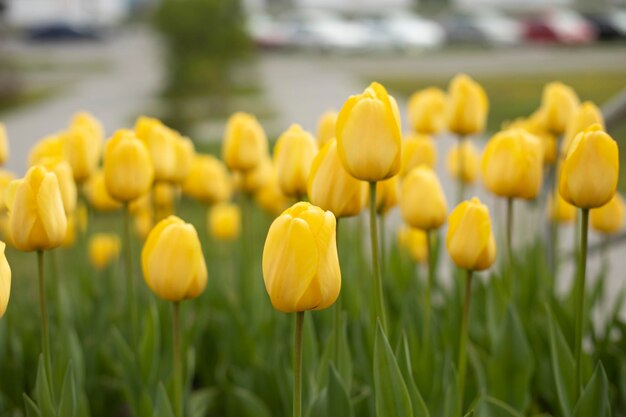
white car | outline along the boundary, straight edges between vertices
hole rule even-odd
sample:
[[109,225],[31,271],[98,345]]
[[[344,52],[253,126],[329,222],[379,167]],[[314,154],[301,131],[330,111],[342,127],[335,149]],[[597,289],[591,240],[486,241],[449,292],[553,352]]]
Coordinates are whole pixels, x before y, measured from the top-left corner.
[[444,29],[438,24],[430,20],[418,16],[411,13],[398,12],[385,15],[380,21],[381,36],[388,36],[393,42],[397,48],[404,49],[427,49],[439,47],[445,42],[446,37]]

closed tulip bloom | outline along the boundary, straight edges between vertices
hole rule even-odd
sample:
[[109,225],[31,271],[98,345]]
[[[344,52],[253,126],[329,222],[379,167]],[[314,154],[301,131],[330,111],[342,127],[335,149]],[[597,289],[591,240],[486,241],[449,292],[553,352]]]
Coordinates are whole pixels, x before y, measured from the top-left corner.
[[433,169],[435,168],[437,157],[437,150],[433,139],[429,135],[423,134],[411,134],[402,143],[402,165],[401,174],[404,178],[412,169],[421,165],[425,165]]
[[253,169],[246,172],[243,176],[242,184],[241,186],[243,190],[249,193],[254,193],[267,183],[272,180],[275,175],[275,170],[273,162],[271,158],[267,156]]
[[297,124],[293,124],[277,140],[274,151],[274,161],[279,185],[285,195],[295,197],[304,196],[307,192],[307,182],[313,160],[317,152],[317,146],[312,135],[304,130]]
[[554,134],[561,135],[565,130],[568,122],[576,110],[579,104],[579,100],[575,92],[571,87],[559,82],[551,82],[546,85],[543,90],[542,99],[540,110],[543,120],[546,129]]
[[597,125],[593,126],[578,134],[573,141],[563,162],[559,184],[559,191],[561,195],[567,202],[583,209],[598,208],[609,202],[615,193],[618,181],[619,167],[619,159],[617,143]]
[[439,133],[445,128],[446,124],[447,96],[440,88],[430,87],[415,93],[409,98],[408,103],[407,117],[414,132],[435,135]]
[[154,177],[154,171],[150,155],[146,147],[136,136],[132,130],[123,129],[116,132],[106,145],[104,160],[104,173],[107,190],[110,195],[117,200],[124,202],[128,202],[138,198],[148,192],[152,185]]
[[476,271],[487,269],[494,263],[496,255],[496,247],[491,225],[491,221],[488,208],[475,197],[470,200],[464,201],[453,210],[448,219],[448,228],[446,240],[447,251],[457,266],[464,269]]
[[615,234],[623,229],[625,221],[625,214],[626,208],[624,200],[620,194],[616,193],[608,203],[598,208],[592,209],[590,212],[590,224],[593,229],[601,233],[608,234]]
[[508,198],[521,198],[529,200],[535,198],[540,191],[543,183],[543,149],[539,139],[522,129],[508,129],[498,133],[489,140],[482,157],[481,167],[483,180],[487,189],[498,196]]
[[372,182],[384,180],[395,176],[401,168],[401,143],[400,116],[395,99],[389,95],[382,85],[374,82],[361,94],[352,96],[346,101],[338,116],[336,134],[338,153],[345,168],[352,176],[360,180]]
[[239,236],[241,227],[241,212],[238,205],[230,203],[221,203],[213,206],[208,212],[209,234],[218,240],[228,241],[236,239]]
[[153,214],[150,209],[143,209],[133,214],[133,224],[135,232],[141,239],[145,241],[145,240],[152,229],[154,223]]
[[222,146],[222,157],[228,167],[234,171],[247,171],[256,167],[268,153],[268,146],[266,134],[261,125],[253,115],[241,112],[237,112],[230,117],[227,123]]
[[255,200],[260,207],[271,215],[276,216],[280,214],[290,206],[294,201],[285,195],[279,185],[275,173],[273,173],[271,179],[254,193]]
[[427,241],[428,237],[426,232],[422,230],[405,225],[404,225],[399,229],[398,236],[398,245],[407,252],[412,260],[417,263],[426,264],[428,253]]
[[195,154],[195,149],[192,141],[188,138],[176,134],[175,147],[174,145],[175,161],[175,168],[169,179],[174,183],[182,183],[186,178],[190,172]]
[[354,216],[360,213],[367,204],[368,189],[367,184],[354,178],[346,171],[341,162],[338,154],[336,141],[333,137],[320,151],[314,159],[308,181],[308,195],[311,203],[325,210],[331,211],[337,218]]
[[339,295],[341,284],[341,277],[336,244],[336,220],[332,213],[305,202],[299,202],[282,213],[271,225],[264,245],[262,266],[265,286],[275,309],[284,312],[296,312],[325,309],[333,304]]
[[451,132],[461,136],[469,135],[479,133],[483,131],[486,124],[489,108],[489,104],[487,96],[483,88],[477,83],[465,74],[461,74],[454,77],[450,83],[448,90],[448,128]]
[[447,214],[447,202],[439,181],[434,171],[426,166],[421,166],[412,170],[405,178],[402,184],[400,195],[400,208],[403,219],[409,225],[414,228],[425,230],[437,229],[445,223]]
[[108,267],[119,256],[121,245],[120,239],[116,234],[108,233],[99,233],[94,235],[90,238],[88,247],[89,249],[89,258],[92,265],[98,270],[102,270]]
[[86,129],[90,131],[92,135],[98,143],[102,143],[105,137],[104,129],[100,121],[94,116],[90,113],[85,111],[75,113],[70,123],[70,129],[77,127]]
[[[446,166],[451,176],[457,180],[463,181],[465,183],[471,183],[475,182],[478,176],[480,164],[480,156],[478,151],[475,147],[472,142],[468,140],[464,140],[460,148],[457,142],[450,150],[446,159]],[[461,171],[460,154],[462,152],[462,173]]]
[[155,206],[162,208],[169,209],[173,208],[175,202],[178,197],[179,190],[174,185],[167,183],[158,183],[154,185],[153,190],[154,202]]
[[594,103],[587,101],[581,104],[574,112],[566,124],[566,128],[561,146],[560,152],[563,157],[567,155],[568,148],[576,135],[594,124],[598,124],[604,130],[604,118],[599,108]]
[[8,303],[10,298],[11,282],[11,270],[5,255],[6,244],[0,241],[0,318],[4,315],[7,309]]
[[4,124],[0,122],[0,165],[2,165],[8,160],[10,152],[9,151],[9,142],[5,126]]
[[[399,196],[399,176],[395,176],[386,180],[377,182],[376,187],[376,210],[378,214],[384,215],[398,204]],[[368,200],[369,198],[369,187],[368,189]]]
[[556,192],[551,194],[550,198],[548,201],[548,214],[550,219],[558,223],[570,223],[575,221],[576,217],[576,207],[570,204],[564,200],[558,192]]
[[11,240],[17,249],[24,251],[30,251],[51,249],[59,246],[63,243],[67,229],[67,221],[57,177],[54,173],[48,171],[42,166],[31,167],[23,179],[15,180],[8,186],[12,189],[9,193],[7,202],[9,207]]
[[327,143],[332,139],[335,138],[336,126],[338,114],[336,111],[326,111],[320,118],[318,122],[317,137],[317,144],[320,149]]
[[87,180],[97,169],[102,150],[102,138],[96,135],[92,129],[81,125],[73,127],[62,134],[65,157],[71,166],[75,181],[81,183]]
[[195,199],[206,204],[213,204],[229,200],[233,192],[233,185],[232,180],[224,164],[218,159],[211,155],[205,154],[197,154],[194,158],[190,171],[182,186],[182,191],[186,194]]
[[77,202],[77,191],[71,167],[66,161],[52,158],[43,158],[40,162],[47,170],[54,173],[57,177],[59,184],[63,204],[66,214],[70,214],[74,212]]
[[0,213],[1,213],[9,208],[6,204],[5,197],[5,191],[10,183],[15,179],[15,175],[11,172],[6,170],[0,169]]
[[[154,181],[160,181],[169,182],[173,181],[176,176],[178,151],[177,150],[177,142],[178,138],[176,133],[156,119],[145,118],[140,117],[136,123],[135,132],[136,136],[145,146],[149,154],[154,171]],[[140,132],[142,136],[139,136]]]
[[557,140],[554,135],[546,130],[538,111],[537,111],[527,118],[518,119],[504,126],[504,130],[508,130],[518,128],[522,129],[535,136],[539,139],[543,150],[543,161],[544,165],[551,165],[556,161],[557,153]]
[[197,297],[204,291],[207,281],[207,270],[200,242],[195,227],[175,216],[170,216],[157,224],[149,234],[142,250],[141,259],[144,279],[150,289],[161,298],[174,302]]
[[65,147],[63,137],[61,134],[55,134],[53,135],[47,136],[37,142],[30,150],[28,158],[28,163],[29,167],[39,164],[42,160],[48,158],[56,160],[63,160],[67,159],[66,156]]
[[109,193],[106,186],[104,172],[101,170],[93,174],[86,184],[84,190],[90,205],[96,210],[106,212],[118,210],[122,207],[121,203],[113,198]]
[[76,241],[77,224],[74,214],[69,214],[67,217],[67,227],[64,240],[61,246],[66,248],[73,247]]

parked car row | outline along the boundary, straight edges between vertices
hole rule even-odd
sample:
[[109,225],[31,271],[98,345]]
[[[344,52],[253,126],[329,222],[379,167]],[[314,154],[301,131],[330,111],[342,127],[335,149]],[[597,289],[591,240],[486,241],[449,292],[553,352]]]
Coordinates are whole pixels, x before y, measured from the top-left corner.
[[447,13],[434,18],[427,18],[405,11],[391,11],[380,14],[348,18],[331,11],[299,9],[272,16],[263,13],[251,15],[248,20],[248,30],[258,47],[272,49],[286,48],[344,52],[397,50],[408,51],[438,48],[447,43],[480,44],[499,46],[515,45],[530,42],[573,44],[586,44],[599,40],[626,40],[626,10],[616,9],[586,13],[581,13],[568,9],[552,9],[513,16],[491,9]]

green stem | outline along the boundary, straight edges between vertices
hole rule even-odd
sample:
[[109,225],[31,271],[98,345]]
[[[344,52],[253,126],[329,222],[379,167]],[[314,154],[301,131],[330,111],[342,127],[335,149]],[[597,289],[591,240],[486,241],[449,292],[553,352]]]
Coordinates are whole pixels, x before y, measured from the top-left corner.
[[173,309],[172,331],[173,339],[173,352],[174,374],[174,411],[176,417],[183,417],[182,387],[182,368],[181,363],[180,328],[180,302],[173,302]]
[[471,290],[473,271],[467,269],[466,283],[465,287],[464,302],[463,314],[461,326],[461,330],[459,350],[458,367],[459,370],[458,379],[459,392],[461,399],[462,404],[464,394],[466,377],[467,359],[466,349],[468,338],[468,322],[470,310]]
[[293,366],[294,370],[294,379],[293,402],[293,417],[302,417],[302,343],[303,329],[304,311],[296,313],[295,335],[294,346],[294,362]]
[[381,212],[379,215],[379,225],[380,247],[380,259],[381,271],[386,271],[386,235],[385,231],[386,227],[385,220],[385,215]]
[[[335,302],[334,309],[334,358],[335,364],[339,364],[339,350],[341,334],[341,307],[342,309],[341,293]],[[336,223],[336,237],[337,247],[339,247],[339,218],[337,218]]]
[[513,293],[513,279],[512,274],[513,262],[512,247],[513,225],[514,220],[513,213],[513,205],[514,199],[509,197],[507,198],[506,217],[506,248],[507,256],[506,263],[507,261],[506,270],[506,278],[508,282],[509,294],[512,295]]
[[48,325],[48,316],[45,289],[44,264],[44,253],[41,249],[37,251],[38,266],[39,303],[41,326],[41,334],[42,338],[41,342],[42,346],[42,351],[44,358],[44,364],[50,389],[52,390],[53,386],[52,381],[52,371],[50,349],[50,343]]
[[136,309],[135,305],[136,301],[135,292],[135,288],[133,276],[132,256],[131,243],[131,215],[129,205],[127,202],[124,209],[124,249],[126,273],[127,297],[127,303],[130,322],[129,321],[130,330],[129,334],[131,342],[134,338],[136,327]]
[[457,147],[458,145],[458,178],[457,200],[457,204],[465,200],[465,180],[464,176],[465,170],[465,159],[464,155],[463,146],[465,140],[465,136],[460,135],[462,136],[458,136]]
[[587,246],[589,209],[581,209],[580,250],[578,276],[576,300],[575,322],[576,326],[575,331],[575,351],[576,373],[576,398],[579,398],[581,392],[582,374],[582,348],[583,326],[584,299],[585,291],[586,264]]
[[373,324],[375,327],[376,319],[379,318],[383,329],[386,332],[387,327],[384,307],[383,290],[382,278],[379,261],[379,249],[377,224],[376,201],[376,182],[370,182],[370,230],[372,259],[372,263],[374,278],[374,291],[376,314]]
[[427,288],[425,295],[425,324],[424,329],[426,342],[430,340],[430,335],[432,304],[432,291],[434,284],[434,268],[435,259],[433,239],[434,235],[432,230],[426,230],[427,248],[427,267],[428,271]]

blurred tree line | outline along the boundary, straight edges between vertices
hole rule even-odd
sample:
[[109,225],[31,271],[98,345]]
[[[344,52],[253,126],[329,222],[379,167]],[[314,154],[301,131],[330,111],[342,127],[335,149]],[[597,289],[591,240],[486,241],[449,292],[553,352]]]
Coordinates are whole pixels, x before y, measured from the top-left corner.
[[168,124],[184,131],[188,129],[195,123],[212,117],[223,116],[219,113],[227,111],[226,103],[236,90],[238,81],[234,75],[234,69],[251,56],[253,48],[245,27],[245,13],[240,0],[164,0],[157,8],[154,20],[155,27],[162,34],[166,48],[167,81],[163,91],[167,106],[164,118]]

